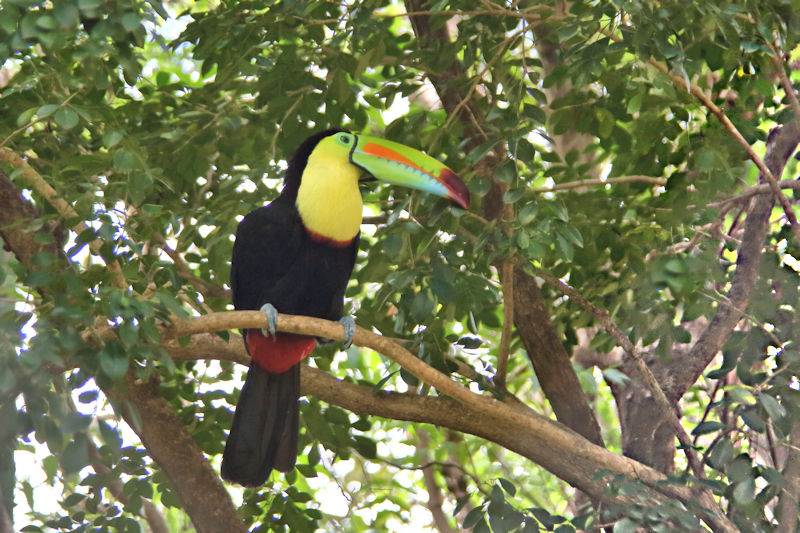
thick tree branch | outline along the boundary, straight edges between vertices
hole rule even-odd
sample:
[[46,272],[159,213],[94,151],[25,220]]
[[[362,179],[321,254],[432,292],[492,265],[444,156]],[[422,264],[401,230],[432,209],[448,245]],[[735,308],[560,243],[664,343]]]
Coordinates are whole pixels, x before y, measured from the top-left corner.
[[0,533],[14,533],[14,529],[12,520],[10,514],[6,508],[4,495],[2,491],[2,487],[0,487]]
[[[493,397],[476,394],[420,360],[397,343],[357,326],[353,344],[372,349],[395,361],[422,381],[438,390],[445,398],[391,393],[336,380],[326,374],[303,368],[302,383],[305,391],[313,390],[314,396],[358,413],[373,414],[395,419],[431,423],[473,434],[500,444],[530,459],[562,479],[599,500],[608,500],[609,494],[593,479],[596,472],[603,469],[637,479],[661,493],[687,502],[697,498],[694,492],[683,487],[660,483],[666,478],[658,471],[592,443],[565,427],[531,411],[500,402]],[[210,314],[175,322],[164,331],[164,338],[170,339],[215,331],[266,327],[266,318],[261,311],[231,311]],[[340,341],[345,338],[342,324],[316,318],[278,314],[277,331],[311,335]],[[721,531],[736,531],[735,527],[725,518],[714,500],[703,494],[699,500],[708,509],[717,510],[715,514],[703,518]],[[198,358],[198,346],[191,350]]]
[[654,398],[660,414],[669,424],[683,446],[687,459],[694,474],[699,478],[705,478],[702,466],[692,445],[693,443],[681,424],[677,414],[658,382],[634,344],[618,327],[611,318],[608,312],[595,306],[587,300],[573,288],[559,279],[545,272],[539,270],[537,274],[550,284],[566,295],[574,302],[594,316],[605,330],[610,334],[625,351],[631,359],[640,377]]
[[[570,359],[553,324],[535,281],[519,268],[515,268],[513,285],[514,301],[514,323],[533,365],[542,388],[559,420],[595,443],[602,445],[602,435],[588,400],[572,367]],[[467,140],[464,150],[470,150],[484,142],[484,132],[475,126],[475,117],[482,123],[482,118],[474,102],[475,96],[469,98],[462,93],[463,85],[458,80],[470,79],[465,69],[454,57],[452,62],[438,73],[430,73],[429,77],[437,92],[444,108],[448,114],[461,120]],[[504,204],[502,198],[506,185],[494,179],[494,170],[506,159],[505,147],[499,144],[475,166],[475,173],[491,182],[491,190],[481,198],[483,215],[487,220],[498,220],[504,216]],[[450,40],[445,28],[431,29],[428,15],[411,15],[410,19],[421,48],[434,48]],[[425,12],[423,0],[407,0],[405,4],[407,13]]]
[[[49,202],[62,218],[67,221],[80,220],[79,215],[69,203],[34,169],[18,154],[6,148],[0,148],[0,162],[4,162],[21,171],[20,176],[26,180],[36,192]],[[107,266],[114,276],[115,284],[119,287],[124,288],[128,285],[123,278],[120,266],[117,261],[111,261]],[[103,243],[99,238],[89,242],[89,247],[98,257],[102,257],[100,253],[100,249]],[[88,229],[83,221],[78,221],[71,229],[79,235]]]
[[783,478],[785,483],[781,491],[777,511],[777,519],[782,533],[793,533],[797,531],[798,517],[798,505],[800,505],[800,420],[795,419],[792,423],[790,432],[788,453],[785,466],[783,470]]
[[[157,388],[152,385],[137,382],[129,375],[127,388],[123,386],[106,391],[107,395],[122,405],[126,418],[140,436],[148,451],[172,482],[192,521],[198,531],[243,531],[244,527],[221,481],[208,464],[186,429],[175,416],[170,406],[158,393]],[[43,249],[30,246],[31,239],[23,224],[38,212],[24,199],[11,181],[0,171],[0,233],[19,261],[31,267],[33,256]],[[51,228],[57,239],[63,228]],[[57,245],[53,245],[49,250],[58,253]],[[180,448],[169,448],[173,444],[179,444]],[[102,337],[102,332],[98,331],[96,337]],[[211,501],[208,495],[214,495]],[[25,172],[36,172],[31,169]]]
[[[736,267],[727,300],[719,303],[714,317],[688,353],[686,357],[680,358],[669,365],[668,371],[672,378],[670,386],[665,387],[665,391],[671,400],[676,401],[683,395],[687,388],[693,384],[719,351],[742,316],[750,300],[751,293],[758,276],[761,260],[761,251],[770,226],[769,220],[774,204],[774,195],[756,195],[746,218],[742,243],[738,252]],[[800,140],[800,130],[794,121],[773,131],[770,136],[765,157],[766,163],[775,175],[781,175],[788,159],[795,150]]]
[[163,469],[184,505],[198,533],[217,533],[223,531],[234,533],[247,531],[218,475],[210,465],[170,406],[166,403],[153,382],[143,382],[128,375],[123,386],[106,392],[112,400],[121,403],[122,414],[128,424],[138,435],[152,457]]
[[554,411],[558,420],[596,444],[602,445],[603,441],[600,429],[587,397],[582,391],[581,386],[563,342],[551,319],[540,290],[534,278],[525,273],[520,266],[514,268],[515,306],[515,325],[527,351],[540,384]]

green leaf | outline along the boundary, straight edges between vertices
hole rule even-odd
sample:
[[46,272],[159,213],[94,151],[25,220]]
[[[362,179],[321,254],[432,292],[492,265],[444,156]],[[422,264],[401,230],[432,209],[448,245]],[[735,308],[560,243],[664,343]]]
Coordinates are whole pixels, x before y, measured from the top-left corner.
[[127,171],[131,170],[135,168],[135,157],[133,153],[123,148],[118,150],[114,153],[113,160],[114,166],[118,169],[123,171]]
[[614,533],[635,533],[639,530],[639,525],[635,522],[629,518],[624,518],[619,520],[614,523],[613,530]]
[[433,313],[436,303],[432,297],[431,291],[423,290],[414,295],[410,309],[412,318],[419,323],[426,321]]
[[559,233],[555,234],[556,240],[556,250],[561,258],[566,261],[571,261],[574,256],[574,249],[572,245]]
[[475,507],[468,512],[464,519],[462,526],[463,529],[468,529],[472,528],[483,518],[484,514],[484,509],[481,507]]
[[503,478],[499,478],[498,481],[502,487],[509,495],[514,496],[516,493],[516,488],[514,484],[507,479]]
[[639,92],[629,99],[626,110],[630,114],[635,114],[639,112],[641,108],[643,96],[643,93]]
[[512,160],[508,160],[502,164],[495,170],[494,175],[495,178],[500,181],[507,184],[513,184],[517,176],[517,171],[515,162]]
[[546,121],[546,115],[544,111],[541,107],[525,103],[523,106],[523,114],[532,120],[536,124],[544,124]]
[[377,445],[374,440],[363,436],[358,435],[353,438],[354,448],[364,457],[368,459],[373,459],[377,457]]
[[752,476],[736,484],[733,491],[734,500],[741,505],[750,505],[755,499],[756,489],[755,480]]
[[433,293],[438,298],[445,302],[456,302],[458,298],[458,293],[452,283],[441,277],[432,277],[430,281],[430,286]]
[[18,116],[16,123],[17,127],[21,127],[31,122],[33,118],[38,112],[40,108],[34,107],[27,109]]
[[92,403],[97,400],[98,394],[97,390],[92,390],[88,391],[84,391],[78,395],[78,402],[86,404]]
[[704,421],[699,424],[692,430],[691,435],[701,435],[718,431],[727,427],[726,425],[720,422],[716,421]]
[[141,22],[140,18],[137,14],[129,12],[130,13],[125,13],[122,17],[121,22],[126,31],[131,32],[138,30],[141,26]]
[[65,128],[72,128],[79,124],[79,117],[77,113],[71,109],[67,107],[61,107],[55,112],[54,119],[57,124]]
[[58,27],[58,23],[55,17],[51,15],[47,14],[43,14],[36,18],[36,25],[40,28],[47,30],[53,30]]
[[35,115],[39,118],[45,118],[51,115],[57,111],[61,107],[56,104],[47,104],[38,108]]
[[531,202],[524,205],[519,211],[517,215],[517,219],[521,225],[525,226],[529,224],[534,221],[538,212],[538,206],[535,202]]
[[514,203],[520,200],[524,196],[528,189],[524,187],[520,187],[518,188],[510,189],[505,192],[503,196],[503,203]]
[[733,446],[728,438],[723,438],[718,441],[711,450],[709,457],[709,460],[713,467],[719,470],[723,471],[733,457],[734,450]]
[[61,422],[60,427],[61,431],[68,434],[86,430],[89,426],[92,420],[92,418],[76,412],[72,412],[67,414]]
[[630,382],[630,377],[615,368],[608,368],[603,370],[603,376],[609,381],[617,385],[623,386]]
[[104,374],[114,381],[116,381],[122,378],[128,370],[129,362],[128,358],[123,355],[116,349],[108,349],[113,345],[107,345],[107,349],[103,350],[99,353],[100,366]]
[[606,138],[610,136],[616,124],[615,118],[611,112],[604,108],[595,108],[595,114],[597,118],[599,126],[598,127],[598,136],[601,138]]
[[78,0],[78,5],[79,9],[85,13],[89,14],[93,14],[95,10],[99,8],[101,4],[101,0]]
[[774,422],[784,418],[787,413],[786,409],[771,395],[765,393],[761,393],[756,396],[759,402],[765,410],[770,419]]
[[103,141],[103,145],[108,148],[112,147],[117,144],[122,140],[124,136],[124,132],[120,130],[116,129],[112,129],[104,132],[102,137]]
[[740,414],[741,418],[747,426],[757,432],[762,433],[766,430],[766,424],[762,417],[758,413],[753,410],[743,410]]
[[581,234],[575,227],[568,224],[562,224],[558,226],[559,232],[573,244],[579,247],[583,247],[583,239]]
[[467,154],[466,159],[468,163],[473,165],[485,157],[488,152],[497,145],[498,141],[496,140],[489,140],[474,148]]
[[62,470],[67,474],[78,472],[84,467],[88,465],[89,460],[88,449],[88,442],[83,434],[77,434],[67,445],[59,457]]

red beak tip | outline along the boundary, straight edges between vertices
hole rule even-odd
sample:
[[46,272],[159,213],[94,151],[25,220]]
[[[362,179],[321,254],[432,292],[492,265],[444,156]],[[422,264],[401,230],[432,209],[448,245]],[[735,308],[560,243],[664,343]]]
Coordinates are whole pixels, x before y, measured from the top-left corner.
[[466,186],[454,172],[447,168],[444,168],[439,175],[439,180],[444,183],[450,193],[448,197],[451,201],[463,209],[468,209],[470,202],[470,194]]

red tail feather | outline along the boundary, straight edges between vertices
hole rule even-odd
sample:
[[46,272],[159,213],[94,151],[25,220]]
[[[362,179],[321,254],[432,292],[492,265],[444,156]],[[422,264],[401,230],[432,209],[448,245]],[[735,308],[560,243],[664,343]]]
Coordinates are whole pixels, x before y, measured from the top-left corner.
[[278,333],[274,336],[264,336],[260,330],[252,329],[247,331],[247,346],[252,359],[259,367],[268,372],[275,374],[284,373],[311,353],[316,346],[316,338],[286,333]]

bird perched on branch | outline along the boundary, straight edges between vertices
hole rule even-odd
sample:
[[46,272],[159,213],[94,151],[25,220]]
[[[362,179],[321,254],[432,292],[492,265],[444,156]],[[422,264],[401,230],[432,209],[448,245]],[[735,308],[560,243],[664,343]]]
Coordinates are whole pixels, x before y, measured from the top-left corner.
[[251,364],[238,401],[223,457],[221,472],[224,479],[246,486],[257,486],[264,483],[273,469],[286,472],[294,467],[297,455],[300,377],[300,362],[316,347],[315,337],[275,332],[278,312],[338,320],[344,325],[347,347],[356,329],[352,317],[342,318],[345,290],[356,259],[362,214],[362,202],[358,179],[366,172],[376,179],[421,190],[447,198],[465,210],[469,205],[468,189],[451,170],[436,160],[416,150],[395,142],[334,129],[312,135],[298,147],[288,166],[281,194],[268,205],[250,212],[239,224],[232,255],[231,280],[234,307],[238,310],[264,310],[269,324],[268,330],[250,329],[244,331],[245,346],[251,357]]

